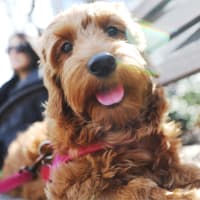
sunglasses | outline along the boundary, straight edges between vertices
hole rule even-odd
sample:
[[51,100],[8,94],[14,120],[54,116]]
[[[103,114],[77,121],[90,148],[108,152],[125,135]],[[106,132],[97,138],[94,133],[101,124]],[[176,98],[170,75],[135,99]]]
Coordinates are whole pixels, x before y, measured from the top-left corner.
[[14,51],[18,53],[29,52],[30,51],[30,47],[29,44],[25,43],[26,44],[21,44],[14,46],[9,46],[6,50],[6,51],[8,54],[12,53],[10,52],[14,50]]

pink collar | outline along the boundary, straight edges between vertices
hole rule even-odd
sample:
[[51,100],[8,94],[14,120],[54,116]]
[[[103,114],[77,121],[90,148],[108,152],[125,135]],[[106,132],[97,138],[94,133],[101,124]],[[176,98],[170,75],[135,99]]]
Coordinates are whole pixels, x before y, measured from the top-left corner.
[[105,145],[101,143],[96,143],[98,144],[91,144],[90,146],[82,147],[78,150],[78,156],[76,157],[71,156],[68,152],[64,155],[56,154],[52,162],[52,165],[45,165],[41,167],[41,175],[44,180],[48,181],[50,176],[51,170],[52,169],[57,167],[62,163],[68,163],[68,162],[73,160],[79,157],[86,155],[90,153],[93,153],[104,149],[105,147]]
[[[93,144],[89,146],[83,147],[81,147],[78,151],[78,155],[77,157],[81,157],[82,156],[99,151],[105,148],[106,147],[102,144],[98,143],[99,144]],[[66,163],[75,159],[75,158],[77,158],[72,156],[71,156],[67,153],[66,155],[62,155],[56,154],[54,158],[52,166],[54,167],[55,166],[59,165],[61,163]]]

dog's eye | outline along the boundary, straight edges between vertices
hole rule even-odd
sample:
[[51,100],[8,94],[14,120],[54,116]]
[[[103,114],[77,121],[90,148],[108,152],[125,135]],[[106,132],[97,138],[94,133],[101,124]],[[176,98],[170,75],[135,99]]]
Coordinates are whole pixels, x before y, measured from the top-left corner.
[[105,31],[108,35],[108,36],[113,37],[118,36],[118,35],[120,32],[121,31],[117,28],[113,26],[108,27]]
[[73,46],[70,42],[66,42],[62,45],[61,50],[63,53],[69,53],[71,50],[72,52]]

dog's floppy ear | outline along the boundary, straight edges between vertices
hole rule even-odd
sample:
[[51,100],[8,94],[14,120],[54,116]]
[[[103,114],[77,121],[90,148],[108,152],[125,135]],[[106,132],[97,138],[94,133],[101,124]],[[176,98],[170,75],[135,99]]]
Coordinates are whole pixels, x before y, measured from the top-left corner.
[[53,75],[51,71],[51,67],[47,62],[44,67],[44,81],[46,88],[47,86],[49,96],[48,99],[47,103],[46,110],[48,117],[59,119],[60,118],[63,116],[63,109],[64,99],[61,87],[59,78],[54,74]]
[[167,109],[168,109],[168,105],[165,97],[164,92],[162,87],[157,85],[158,86],[154,85],[152,92],[148,100],[147,107],[145,110],[144,115],[144,122],[150,127],[155,130],[158,129],[156,130],[160,129],[161,124],[165,117]]
[[64,99],[64,95],[62,89],[58,72],[56,70],[52,65],[51,60],[52,62],[52,53],[51,51],[53,42],[47,41],[50,39],[45,37],[44,35],[40,40],[40,45],[38,49],[38,52],[40,56],[41,64],[40,63],[42,70],[43,68],[44,79],[44,83],[48,91],[48,100],[46,106],[46,114],[51,118],[61,119],[65,116],[67,105],[67,104]]

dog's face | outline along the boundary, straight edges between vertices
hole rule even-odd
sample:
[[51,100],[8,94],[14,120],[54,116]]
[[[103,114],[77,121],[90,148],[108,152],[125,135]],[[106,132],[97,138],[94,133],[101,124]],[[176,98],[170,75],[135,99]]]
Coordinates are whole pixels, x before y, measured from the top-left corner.
[[[49,99],[47,107],[47,111],[52,115],[62,115],[64,108],[68,107],[73,111],[74,115],[94,122],[121,126],[138,117],[147,104],[149,95],[151,94],[152,88],[151,80],[144,69],[145,62],[140,52],[144,45],[142,36],[137,25],[133,23],[127,12],[122,5],[99,2],[91,4],[74,7],[58,16],[55,19],[48,27],[43,36],[42,61],[45,67],[45,83],[49,91]],[[134,39],[134,44],[128,41],[128,35]]]

